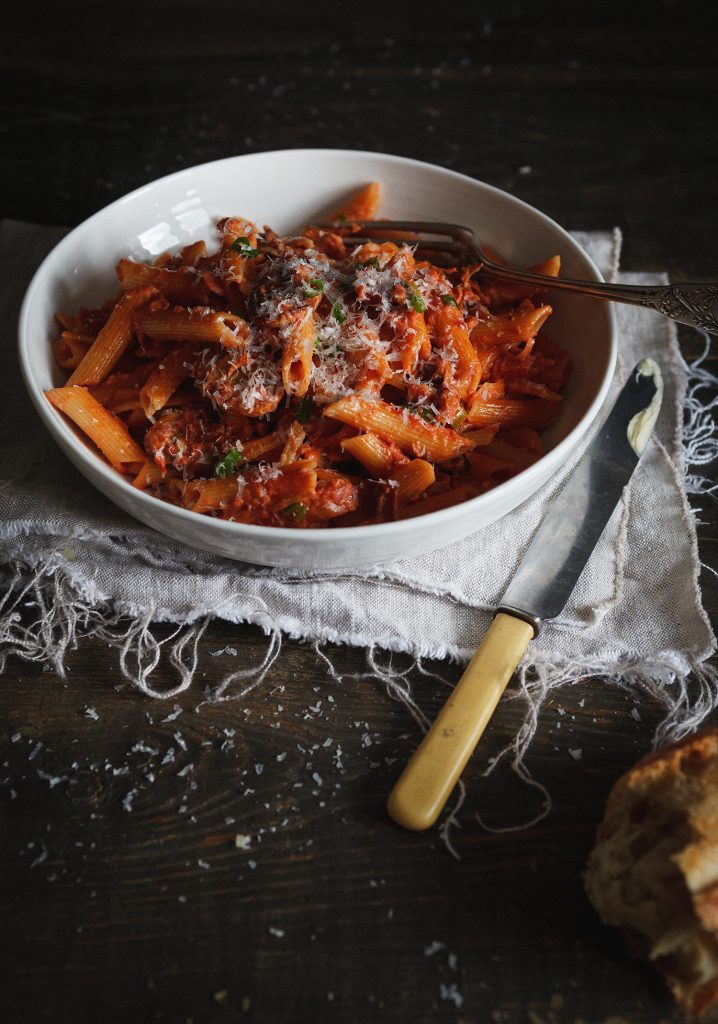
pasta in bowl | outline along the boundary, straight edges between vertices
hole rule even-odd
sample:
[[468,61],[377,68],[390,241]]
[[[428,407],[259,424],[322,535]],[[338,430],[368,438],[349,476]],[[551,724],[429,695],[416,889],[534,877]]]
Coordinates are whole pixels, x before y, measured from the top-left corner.
[[[445,268],[417,259],[408,240],[353,245],[350,220],[375,216],[383,182],[382,213],[471,221],[478,198],[492,211],[481,234],[514,261],[522,236],[543,273],[557,273],[561,254],[588,277],[597,271],[571,238],[541,215],[505,194],[450,172],[398,158],[329,150],[232,158],[166,178],[99,213],[66,238],[42,266],[28,292],[21,319],[21,359],[26,380],[41,416],[75,464],[121,507],[173,537],[231,557],[300,568],[357,566],[439,546],[487,524],[537,489],[579,438],[599,408],[612,372],[616,349],[611,315],[603,306],[580,321],[582,338],[570,338],[570,301],[562,298],[554,316],[549,296],[480,279],[473,268]],[[102,232],[112,228],[117,279],[101,287],[90,255]],[[304,162],[307,185],[302,219],[296,201],[279,203],[274,217],[267,217],[273,178],[286,180],[274,196],[286,197],[286,185]],[[44,353],[28,337],[54,297],[62,332],[52,340],[52,316],[43,325]],[[412,211],[396,186],[408,180],[425,193]],[[311,226],[325,212],[344,218],[348,229]],[[431,192],[442,184],[455,203],[450,212]],[[235,190],[252,220],[222,215],[236,208]],[[517,226],[499,229],[508,210]],[[266,218],[285,232],[261,226]],[[548,337],[544,323],[559,321]]]

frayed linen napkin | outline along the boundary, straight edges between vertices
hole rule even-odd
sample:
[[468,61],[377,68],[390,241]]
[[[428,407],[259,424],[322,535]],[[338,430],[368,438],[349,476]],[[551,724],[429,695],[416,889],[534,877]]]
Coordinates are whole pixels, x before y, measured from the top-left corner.
[[[0,413],[2,436],[12,442],[0,446],[0,555],[8,586],[0,608],[0,650],[33,659],[49,659],[61,670],[64,651],[84,633],[98,633],[121,648],[123,669],[146,694],[168,697],[192,684],[198,637],[211,617],[258,624],[273,636],[262,666],[233,673],[213,691],[217,700],[239,694],[266,674],[281,634],[316,642],[330,641],[439,658],[468,659],[478,645],[531,537],[549,505],[558,498],[578,455],[541,491],[497,523],[448,548],[356,572],[312,574],[269,569],[225,560],[171,541],[118,510],[68,463],[40,424],[23,390],[15,353],[14,328],[21,299],[33,270],[63,232],[27,224],[4,222],[0,243],[6,278],[2,296],[0,365],[5,386]],[[647,689],[667,706],[664,739],[685,733],[718,703],[716,673],[703,663],[715,649],[715,638],[703,608],[698,584],[699,564],[693,515],[686,496],[686,465],[692,445],[717,452],[716,434],[707,435],[700,390],[708,376],[698,368],[692,382],[679,352],[674,325],[654,313],[618,305],[620,361],[606,409],[635,363],[648,354],[662,366],[666,395],[657,427],[636,473],[561,617],[547,624],[522,664],[519,683],[534,710],[550,688],[591,674]],[[172,656],[180,678],[175,688],[157,694],[149,675],[158,652],[149,627],[154,620],[182,624]],[[638,284],[657,283],[656,275],[619,273],[620,231],[576,235],[609,279]],[[33,625],[23,624],[16,611],[29,596],[41,610]],[[683,411],[687,403],[690,418],[684,434]]]

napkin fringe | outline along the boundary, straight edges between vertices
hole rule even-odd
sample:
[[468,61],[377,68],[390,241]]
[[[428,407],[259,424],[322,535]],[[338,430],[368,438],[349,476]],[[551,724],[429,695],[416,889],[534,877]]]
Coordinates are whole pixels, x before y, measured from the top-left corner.
[[[296,619],[275,619],[259,599],[253,598],[245,606],[197,610],[180,621],[174,620],[175,630],[163,639],[156,635],[152,624],[173,619],[166,610],[155,607],[130,607],[99,600],[93,581],[73,578],[60,550],[34,566],[19,558],[5,568],[5,591],[0,600],[0,673],[10,656],[44,664],[64,678],[66,657],[83,637],[93,637],[116,649],[123,678],[150,698],[171,700],[190,688],[196,676],[199,656],[198,643],[213,616],[260,626],[268,637],[265,654],[257,665],[241,665],[207,690],[203,699],[212,702],[241,699],[263,682],[281,650],[282,636],[314,642],[336,681],[341,678],[324,646],[329,643],[359,646],[367,650],[367,672],[358,675],[379,680],[391,698],[402,702],[421,729],[428,723],[413,695],[411,675],[433,676],[449,686],[448,681],[424,668],[422,658],[466,661],[473,653],[451,644],[426,641],[416,645],[400,637],[387,636],[369,643],[366,636],[323,628],[307,631]],[[495,759],[496,764],[510,755],[513,769],[526,782],[543,792],[543,806],[534,823],[551,810],[550,795],[531,777],[524,760],[537,729],[540,710],[549,693],[589,676],[636,693],[641,691],[664,708],[665,714],[654,735],[654,746],[661,746],[693,731],[718,705],[718,668],[668,650],[650,659],[618,657],[613,663],[571,660],[570,664],[547,655],[525,661],[518,672],[518,685],[509,689],[507,699],[524,698],[527,714],[515,737]],[[711,344],[706,334],[704,352],[686,368],[687,384],[681,458],[694,471],[687,475],[687,491],[699,500],[718,497],[718,484],[700,470],[718,458],[718,427],[714,413],[718,405],[718,379],[704,365]],[[166,690],[157,690],[150,679],[164,655],[175,670],[177,682]],[[399,669],[377,657],[382,650],[410,655],[413,659],[408,669]],[[699,512],[686,504],[686,515],[698,521]]]

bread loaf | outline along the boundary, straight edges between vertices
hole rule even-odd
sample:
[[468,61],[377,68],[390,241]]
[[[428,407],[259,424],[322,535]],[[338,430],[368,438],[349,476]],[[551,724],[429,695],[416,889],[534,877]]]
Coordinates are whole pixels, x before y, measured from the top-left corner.
[[718,812],[718,728],[702,732],[647,757],[621,777],[612,789],[588,864],[585,880],[588,896],[604,923],[620,927],[632,952],[649,960],[663,975],[681,1007],[708,1020],[718,1019]]

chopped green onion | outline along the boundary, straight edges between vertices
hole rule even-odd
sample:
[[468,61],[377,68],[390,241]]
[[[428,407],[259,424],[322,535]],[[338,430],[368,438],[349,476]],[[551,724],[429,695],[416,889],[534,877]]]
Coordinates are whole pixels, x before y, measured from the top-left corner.
[[412,403],[407,403],[405,407],[415,414],[418,415],[425,420],[429,422],[434,421],[436,417],[434,413],[430,408],[423,406],[419,406]]
[[247,459],[238,449],[234,448],[229,451],[224,457],[217,462],[214,468],[214,477],[219,479],[229,476],[239,469]]
[[374,256],[366,261],[355,264],[355,270],[358,270],[369,267],[373,267],[379,269],[380,265],[378,257]]
[[425,301],[414,284],[410,282],[405,286],[408,293],[408,301],[415,311],[422,313],[427,309]]
[[259,250],[251,246],[249,240],[246,236],[236,238],[229,247],[244,258],[254,258],[259,254]]
[[305,395],[300,401],[297,408],[296,417],[297,422],[302,423],[306,423],[309,419],[313,410],[313,401],[310,395]]
[[467,410],[462,408],[452,422],[451,426],[453,429],[458,431],[466,419],[468,415]]
[[313,345],[314,349],[317,350],[321,347],[322,343],[322,341],[321,337],[317,335],[314,340]]
[[338,300],[333,304],[332,311],[332,316],[336,319],[339,324],[344,323],[346,319],[346,315],[342,308],[341,302]]
[[305,503],[298,501],[290,504],[283,509],[283,514],[296,521],[300,521],[304,519],[308,513],[309,509]]
[[306,298],[311,298],[321,294],[324,290],[324,282],[320,279],[309,279],[307,283],[303,288],[303,293]]
[[449,293],[450,294],[442,294],[441,298],[444,305],[458,307],[458,303],[453,295]]

